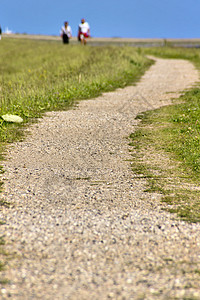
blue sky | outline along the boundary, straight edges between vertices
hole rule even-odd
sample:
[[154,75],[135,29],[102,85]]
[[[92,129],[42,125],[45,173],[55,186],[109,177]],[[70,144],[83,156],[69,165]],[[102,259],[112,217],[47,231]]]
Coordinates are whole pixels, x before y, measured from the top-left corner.
[[200,0],[106,0],[26,0],[0,0],[0,24],[3,30],[7,27],[15,33],[39,34],[52,35],[59,35],[60,28],[65,20],[68,20],[72,28],[73,36],[77,36],[77,29],[81,18],[84,17],[90,25],[91,29],[91,35],[94,37],[118,37],[153,38],[196,38],[200,37]]

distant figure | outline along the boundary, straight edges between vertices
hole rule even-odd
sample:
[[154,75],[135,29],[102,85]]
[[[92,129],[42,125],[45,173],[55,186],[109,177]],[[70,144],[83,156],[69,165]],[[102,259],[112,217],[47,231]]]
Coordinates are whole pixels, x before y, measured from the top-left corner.
[[90,27],[88,23],[86,22],[84,18],[82,20],[81,18],[81,23],[79,24],[78,31],[78,39],[81,43],[85,45],[86,44],[86,40],[89,36],[90,38]]
[[0,25],[0,41],[2,37],[2,30]]
[[70,27],[68,22],[66,22],[68,21],[64,22],[64,26],[61,28],[61,32],[60,33],[63,40],[64,45],[65,44],[68,44],[69,42],[69,40],[72,36],[72,32],[71,27]]

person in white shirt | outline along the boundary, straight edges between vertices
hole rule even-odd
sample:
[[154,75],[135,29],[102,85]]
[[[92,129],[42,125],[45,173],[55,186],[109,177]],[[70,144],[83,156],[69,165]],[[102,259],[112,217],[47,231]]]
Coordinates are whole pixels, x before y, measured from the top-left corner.
[[90,27],[88,23],[89,22],[86,22],[84,18],[82,20],[81,18],[81,23],[79,24],[78,31],[78,39],[82,44],[86,44],[86,40],[89,36],[90,38]]
[[68,21],[64,22],[64,26],[61,28],[61,32],[60,33],[63,40],[64,45],[65,44],[68,44],[69,42],[69,40],[72,36],[72,32],[71,27],[70,27],[68,22],[66,22]]

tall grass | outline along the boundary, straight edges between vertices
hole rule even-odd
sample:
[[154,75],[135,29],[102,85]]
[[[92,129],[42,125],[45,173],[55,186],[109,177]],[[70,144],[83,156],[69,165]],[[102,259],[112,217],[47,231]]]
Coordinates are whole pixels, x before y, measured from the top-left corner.
[[[112,90],[134,82],[141,76],[151,63],[150,61],[131,47],[116,47],[112,46],[108,47],[83,47],[80,45],[66,45],[56,42],[39,41],[27,40],[3,39],[0,44],[0,116],[7,113],[21,116],[25,122],[31,119],[39,116],[44,112],[50,110],[67,109],[77,100],[94,97],[99,95],[103,92]],[[0,128],[0,141],[11,141],[16,138],[17,134],[16,125],[5,124],[1,119]]]

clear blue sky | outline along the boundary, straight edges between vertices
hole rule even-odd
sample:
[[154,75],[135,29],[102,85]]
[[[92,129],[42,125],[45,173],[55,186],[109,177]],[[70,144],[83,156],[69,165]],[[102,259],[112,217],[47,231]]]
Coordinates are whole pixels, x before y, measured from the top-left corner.
[[60,28],[65,20],[68,20],[72,28],[73,36],[77,36],[77,28],[81,18],[84,17],[90,25],[91,29],[91,35],[94,37],[124,37],[147,38],[196,38],[200,37],[200,0],[107,0],[0,0],[0,24],[3,30],[7,27],[15,33],[39,34],[52,35],[59,35]]

